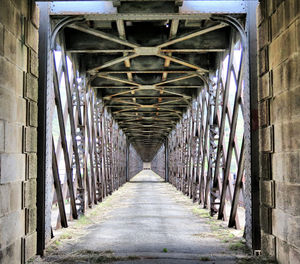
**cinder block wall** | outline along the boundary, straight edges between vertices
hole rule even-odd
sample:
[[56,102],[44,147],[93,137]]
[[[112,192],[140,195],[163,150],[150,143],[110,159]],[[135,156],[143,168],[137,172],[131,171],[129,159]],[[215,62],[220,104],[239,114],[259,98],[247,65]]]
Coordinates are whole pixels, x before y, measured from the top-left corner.
[[36,175],[37,128],[38,62],[38,11],[34,4],[26,0],[0,0],[0,263],[22,263],[36,253]]
[[276,257],[279,263],[300,263],[300,66],[300,0],[262,0],[258,9],[259,75],[259,88],[258,92],[260,131],[260,168],[262,244],[262,252]]

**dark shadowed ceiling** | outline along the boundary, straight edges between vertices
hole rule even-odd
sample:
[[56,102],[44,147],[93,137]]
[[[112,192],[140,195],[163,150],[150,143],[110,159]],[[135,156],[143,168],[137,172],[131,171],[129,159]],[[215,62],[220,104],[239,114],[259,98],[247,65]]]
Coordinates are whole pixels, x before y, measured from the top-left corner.
[[[228,48],[230,28],[223,24],[199,17],[199,19],[167,19],[162,15],[154,20],[126,20],[122,19],[102,20],[94,19],[76,23],[65,29],[65,38],[68,51],[78,56],[81,72],[87,72],[90,79],[91,86],[97,89],[97,93],[119,124],[144,161],[151,161],[156,152],[159,148],[168,134],[179,120],[196,95],[203,86],[202,76],[207,75],[209,71],[215,67],[216,55]],[[181,1],[115,1],[119,13],[177,13]]]

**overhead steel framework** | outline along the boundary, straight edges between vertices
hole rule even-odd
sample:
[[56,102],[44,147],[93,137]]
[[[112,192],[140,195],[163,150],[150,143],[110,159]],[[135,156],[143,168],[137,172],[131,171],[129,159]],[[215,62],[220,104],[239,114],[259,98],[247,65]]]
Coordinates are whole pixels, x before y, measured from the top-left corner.
[[[225,1],[223,8],[212,1],[131,1],[121,0],[117,1],[98,1],[76,2],[44,4],[43,14],[51,17],[52,29],[43,29],[52,33],[50,37],[50,55],[47,59],[48,79],[44,78],[49,88],[45,93],[45,99],[50,106],[55,100],[55,110],[44,109],[46,123],[51,121],[51,161],[53,188],[50,196],[56,227],[67,227],[69,219],[76,218],[88,208],[99,203],[143,168],[143,162],[151,162],[152,169],[169,182],[220,219],[227,221],[229,227],[242,228],[245,224],[243,220],[251,208],[251,196],[247,195],[251,168],[244,163],[250,160],[250,124],[247,35],[246,14],[249,8],[244,1]],[[45,187],[46,179],[41,184]]]
[[[70,49],[72,53],[88,54],[92,53],[95,61],[95,52],[99,58],[95,64],[87,66],[86,70],[89,74],[89,80],[92,84],[92,88],[104,90],[99,92],[102,96],[106,106],[111,109],[112,114],[128,137],[139,151],[144,161],[151,161],[161,143],[177,121],[181,118],[182,112],[188,107],[195,89],[201,89],[202,85],[201,76],[209,71],[201,65],[201,57],[205,57],[208,52],[221,52],[225,49],[196,48],[184,49],[163,49],[165,48],[218,30],[227,26],[222,23],[207,21],[202,29],[175,38],[179,27],[179,20],[175,19],[170,22],[169,40],[154,46],[145,46],[146,40],[136,39],[135,42],[141,41],[144,45],[136,44],[132,41],[126,40],[125,22],[119,19],[116,24],[119,37],[88,27],[85,22],[73,24],[69,27],[76,30],[69,34],[75,34],[79,31],[96,37],[100,40],[105,40],[125,46],[131,49],[98,50],[90,49]],[[104,62],[107,56],[116,53],[122,53],[115,58]],[[139,24],[132,26],[131,33],[141,30]],[[193,62],[193,53],[198,54],[198,62]],[[172,53],[183,54],[183,59],[171,55]],[[162,25],[158,24],[156,29],[162,31]],[[170,66],[170,61],[179,66]],[[150,63],[142,65],[147,59]],[[147,151],[143,149],[147,144]],[[120,66],[124,63],[125,68]],[[107,67],[112,69],[107,71]]]

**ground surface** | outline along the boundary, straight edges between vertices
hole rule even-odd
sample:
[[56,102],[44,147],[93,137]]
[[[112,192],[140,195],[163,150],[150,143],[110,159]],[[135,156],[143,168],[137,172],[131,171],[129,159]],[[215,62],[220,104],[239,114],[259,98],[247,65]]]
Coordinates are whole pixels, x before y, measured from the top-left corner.
[[150,170],[144,170],[133,178],[111,196],[67,229],[62,230],[56,241],[47,249],[46,256],[42,259],[33,259],[33,263],[114,263],[127,264],[131,263],[160,264],[172,263],[177,264],[185,263],[189,264],[204,263],[253,263],[248,257],[243,242],[239,236],[240,232],[224,228],[220,221],[210,218],[207,212],[199,207],[168,183],[163,182],[161,178]]

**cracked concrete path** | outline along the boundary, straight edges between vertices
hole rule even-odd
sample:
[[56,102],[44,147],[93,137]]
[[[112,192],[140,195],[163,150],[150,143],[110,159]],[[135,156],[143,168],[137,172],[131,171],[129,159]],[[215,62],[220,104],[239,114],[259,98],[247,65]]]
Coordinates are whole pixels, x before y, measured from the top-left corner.
[[[229,230],[220,225],[220,221],[210,219],[206,211],[200,208],[189,199],[169,184],[164,182],[160,177],[150,170],[143,170],[112,195],[72,226],[64,231],[60,238],[49,248],[44,260],[36,260],[36,263],[129,263],[176,263],[237,263],[238,259],[246,257],[240,238],[236,238]],[[232,247],[234,244],[237,248]]]

